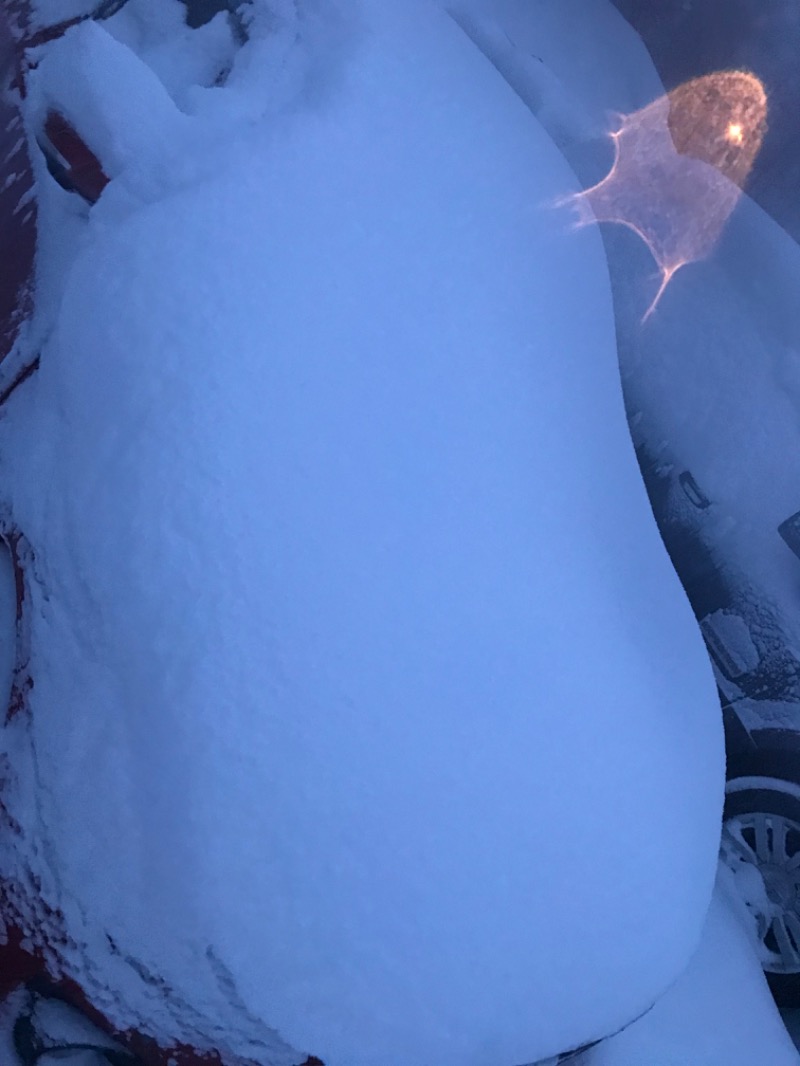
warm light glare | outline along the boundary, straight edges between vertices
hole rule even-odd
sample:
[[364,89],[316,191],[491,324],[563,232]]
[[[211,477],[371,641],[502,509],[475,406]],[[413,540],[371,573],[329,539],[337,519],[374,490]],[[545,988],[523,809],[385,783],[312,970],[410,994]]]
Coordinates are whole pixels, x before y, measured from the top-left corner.
[[743,130],[741,124],[737,123],[731,123],[728,127],[726,135],[729,141],[739,145],[743,144]]
[[662,281],[645,319],[652,313],[674,273],[683,265],[703,258],[711,252],[740,197],[766,133],[767,99],[762,83],[751,73],[732,71],[703,76],[681,85],[643,109],[622,118],[620,128],[612,133],[617,158],[606,179],[572,199],[579,212],[579,224],[604,221],[624,224],[636,232],[648,246],[659,267]]

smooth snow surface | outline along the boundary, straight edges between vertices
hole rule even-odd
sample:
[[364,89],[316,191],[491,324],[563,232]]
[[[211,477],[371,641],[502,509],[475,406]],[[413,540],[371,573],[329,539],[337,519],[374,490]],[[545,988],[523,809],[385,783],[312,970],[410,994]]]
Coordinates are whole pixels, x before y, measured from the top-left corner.
[[545,127],[575,169],[584,186],[590,186],[604,176],[614,159],[609,133],[619,127],[619,115],[636,111],[664,93],[651,59],[638,36],[608,0],[472,0],[459,0],[446,4],[453,17]]
[[776,1009],[752,945],[733,902],[720,884],[714,896],[699,947],[686,971],[667,994],[645,1016],[587,1055],[587,1066],[712,1066],[798,1066],[800,1058]]
[[[606,132],[612,111],[634,111],[664,91],[654,67],[639,37],[608,0],[481,0],[451,0],[446,5],[458,22],[475,31],[481,26],[485,42],[494,41],[497,51],[492,57],[504,71],[515,69],[511,56],[516,56],[516,70],[529,67],[532,86],[535,69],[541,74],[540,97],[546,96],[546,84],[562,86],[551,102],[556,110],[569,98],[584,116],[582,124],[596,132]],[[621,62],[609,62],[609,55],[620,56]],[[500,40],[506,40],[505,48],[501,52]],[[529,102],[535,102],[532,90]]]
[[[9,802],[26,835],[2,861],[63,915],[75,945],[68,963],[115,1022],[289,1066],[311,1051],[331,1066],[508,1066],[545,1057],[614,1031],[649,1007],[685,966],[698,939],[714,878],[723,784],[722,728],[713,680],[699,636],[652,519],[624,421],[607,265],[597,230],[574,233],[552,203],[579,184],[542,126],[456,23],[433,3],[368,1],[328,13],[313,3],[290,37],[301,57],[270,99],[262,72],[275,41],[255,33],[226,89],[197,88],[195,112],[182,111],[140,58],[130,24],[78,27],[44,57],[32,82],[31,108],[63,98],[113,164],[114,179],[81,228],[39,374],[16,393],[0,428],[3,484],[34,555],[26,603],[31,645],[30,723],[19,717],[5,735],[19,777]],[[74,236],[75,212],[41,177],[51,224]],[[151,107],[113,88],[144,86]]]

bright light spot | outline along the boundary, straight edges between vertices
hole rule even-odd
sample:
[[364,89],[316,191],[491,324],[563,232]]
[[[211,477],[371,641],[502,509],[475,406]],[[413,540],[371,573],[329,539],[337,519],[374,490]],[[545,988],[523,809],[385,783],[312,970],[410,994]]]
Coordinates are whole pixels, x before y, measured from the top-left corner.
[[730,123],[727,129],[726,134],[727,139],[733,143],[740,145],[743,143],[743,130],[741,124],[737,123]]
[[620,118],[621,126],[612,136],[616,154],[614,167],[603,181],[573,198],[581,225],[602,221],[625,224],[646,242],[660,269],[661,283],[645,318],[652,313],[675,272],[683,265],[702,259],[711,252],[740,197],[766,132],[767,98],[761,82],[751,73],[732,71],[707,75],[685,83],[641,110]]

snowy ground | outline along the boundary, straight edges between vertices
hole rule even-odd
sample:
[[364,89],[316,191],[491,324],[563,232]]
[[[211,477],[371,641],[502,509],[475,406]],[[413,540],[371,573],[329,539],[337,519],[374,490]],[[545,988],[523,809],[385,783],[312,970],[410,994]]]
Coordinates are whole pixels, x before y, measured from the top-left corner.
[[[725,1002],[752,1001],[771,1066],[794,1061],[742,936],[718,896],[690,971],[662,1000],[697,948],[714,881],[723,787],[722,727],[712,676],[699,635],[653,523],[625,424],[607,260],[596,228],[570,232],[568,214],[554,207],[608,157],[606,109],[632,110],[660,90],[637,39],[605,0],[538,3],[460,4],[457,22],[436,3],[255,4],[250,42],[239,52],[222,17],[192,36],[173,0],[132,0],[112,21],[79,27],[44,50],[30,85],[29,122],[56,106],[80,129],[113,180],[91,212],[42,177],[39,331],[49,334],[38,375],[15,393],[0,428],[0,461],[12,519],[31,544],[26,624],[35,681],[28,719],[16,719],[4,738],[18,776],[9,801],[26,834],[0,854],[4,871],[19,878],[19,906],[34,906],[34,878],[73,938],[66,962],[116,1023],[286,1066],[311,1051],[331,1066],[498,1066],[543,1058],[615,1031],[660,1000],[655,1010],[591,1056],[591,1062],[637,1066],[694,1042],[703,1066],[733,1066],[715,1018]],[[691,989],[710,986],[705,1012]]]
[[672,988],[643,1018],[583,1057],[586,1066],[688,1066],[756,1066],[762,1062],[773,1066],[797,1066],[800,1058],[775,1007],[745,926],[740,919],[735,902],[727,894],[722,882],[717,887],[700,944],[687,969]]

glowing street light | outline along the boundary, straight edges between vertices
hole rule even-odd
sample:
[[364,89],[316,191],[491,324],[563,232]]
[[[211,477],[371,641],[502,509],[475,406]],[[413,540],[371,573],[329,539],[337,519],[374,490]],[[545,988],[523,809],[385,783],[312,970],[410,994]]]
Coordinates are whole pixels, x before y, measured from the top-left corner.
[[578,225],[610,221],[628,226],[645,241],[659,266],[662,282],[644,319],[652,313],[675,271],[710,254],[738,200],[766,134],[767,98],[762,83],[750,72],[730,71],[711,74],[688,81],[639,111],[620,117],[620,127],[611,134],[615,144],[615,162],[609,174],[599,184],[571,198],[578,211]]
[[739,123],[730,123],[726,131],[726,138],[730,141],[738,145],[743,144],[744,135],[742,125]]

